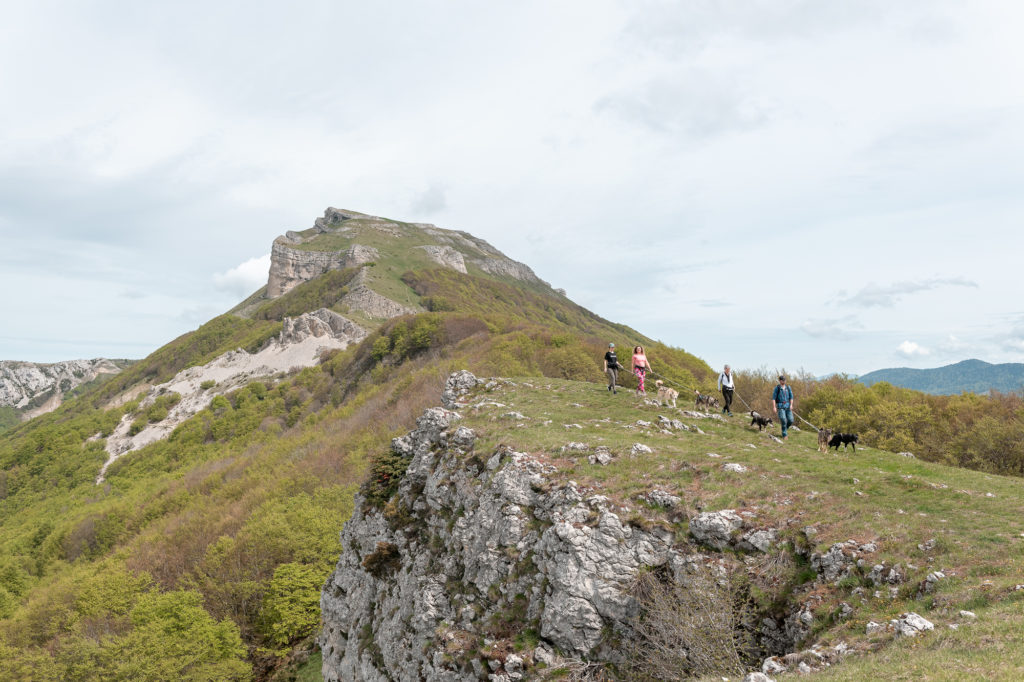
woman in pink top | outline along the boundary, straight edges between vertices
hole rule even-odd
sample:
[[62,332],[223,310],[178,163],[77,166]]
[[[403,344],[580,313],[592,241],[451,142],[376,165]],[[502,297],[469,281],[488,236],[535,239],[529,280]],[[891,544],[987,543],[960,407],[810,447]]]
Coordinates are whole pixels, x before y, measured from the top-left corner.
[[632,358],[632,372],[637,376],[638,380],[637,396],[646,395],[645,386],[645,376],[648,371],[653,371],[646,357],[643,347],[638,345],[634,348],[634,352]]

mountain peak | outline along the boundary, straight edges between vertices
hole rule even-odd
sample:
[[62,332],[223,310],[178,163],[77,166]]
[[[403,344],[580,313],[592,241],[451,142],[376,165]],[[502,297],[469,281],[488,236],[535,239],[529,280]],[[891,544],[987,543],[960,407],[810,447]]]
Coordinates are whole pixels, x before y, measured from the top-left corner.
[[316,218],[312,227],[301,231],[288,231],[274,240],[271,253],[271,265],[266,288],[242,306],[247,306],[284,295],[299,285],[333,270],[359,269],[359,279],[343,303],[373,318],[388,318],[421,310],[413,292],[399,280],[401,275],[410,270],[443,267],[465,274],[477,274],[501,280],[509,280],[550,289],[527,265],[511,259],[484,240],[462,231],[444,229],[428,223],[410,223],[329,206],[321,217]]

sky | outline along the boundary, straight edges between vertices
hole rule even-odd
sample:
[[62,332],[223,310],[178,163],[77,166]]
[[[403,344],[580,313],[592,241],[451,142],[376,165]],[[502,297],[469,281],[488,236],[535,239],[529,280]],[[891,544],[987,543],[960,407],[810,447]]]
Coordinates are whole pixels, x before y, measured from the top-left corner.
[[46,362],[85,357],[140,357],[230,308],[265,282],[272,239],[288,230],[306,229],[330,206],[470,232],[485,239],[587,308],[720,366],[860,374],[887,366],[934,367],[973,357],[995,363],[1024,361],[1024,191],[1024,4],[1015,2],[752,0],[745,1],[571,0],[356,2],[0,2],[0,359]]

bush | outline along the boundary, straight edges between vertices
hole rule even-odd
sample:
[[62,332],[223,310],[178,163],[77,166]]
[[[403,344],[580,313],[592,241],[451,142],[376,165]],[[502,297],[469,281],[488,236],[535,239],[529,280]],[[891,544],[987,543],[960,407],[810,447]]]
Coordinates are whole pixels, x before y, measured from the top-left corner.
[[744,652],[748,651],[749,641],[742,626],[743,621],[734,590],[729,584],[723,585],[708,571],[687,576],[687,585],[677,583],[668,577],[649,572],[640,574],[633,586],[632,593],[640,605],[640,613],[632,624],[634,636],[627,644],[628,652],[626,666],[634,680],[682,680],[689,677],[741,675],[745,669]]
[[401,557],[398,549],[395,545],[385,542],[378,542],[373,552],[365,557],[362,563],[364,569],[376,578],[380,579],[392,573],[399,568],[401,561]]
[[409,465],[409,459],[389,449],[386,453],[376,456],[372,462],[369,475],[361,490],[368,505],[379,507],[383,506],[394,494]]
[[320,589],[331,569],[327,566],[296,563],[285,563],[277,566],[264,598],[262,617],[264,634],[269,642],[278,649],[274,652],[279,655],[287,654],[289,644],[315,633],[320,620]]

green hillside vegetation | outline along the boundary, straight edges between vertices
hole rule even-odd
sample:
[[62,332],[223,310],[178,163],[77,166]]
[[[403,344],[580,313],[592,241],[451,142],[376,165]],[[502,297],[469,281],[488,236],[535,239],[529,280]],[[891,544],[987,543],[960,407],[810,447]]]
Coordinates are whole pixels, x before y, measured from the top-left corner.
[[350,268],[344,270],[330,271],[321,276],[297,286],[282,296],[262,304],[251,314],[252,318],[259,320],[272,320],[281,321],[285,317],[295,317],[303,313],[321,308],[335,309],[336,304],[349,291],[347,286],[359,270]]
[[[853,379],[835,376],[823,381],[790,374],[789,378],[797,399],[798,413],[815,426],[859,435],[862,443],[896,452],[909,451],[919,458],[993,473],[1024,476],[1024,398],[1019,394],[994,393],[989,396],[968,393],[948,396],[930,395],[880,382],[868,387]],[[777,374],[762,372],[738,372],[737,391],[763,414],[771,414],[770,398]]]
[[869,386],[882,381],[898,386],[933,394],[946,395],[970,392],[983,394],[991,391],[1010,392],[1020,392],[1024,387],[1024,364],[1020,363],[991,364],[980,360],[972,359],[941,367],[929,369],[893,368],[873,371],[858,378],[860,382]]
[[21,421],[20,412],[16,409],[9,406],[0,406],[0,433],[1,433],[8,428],[17,424]]
[[[489,392],[479,389],[470,404],[485,400],[482,407],[463,409],[460,424],[473,429],[478,439],[465,465],[472,466],[500,446],[529,453],[558,469],[549,478],[551,486],[574,481],[584,491],[609,497],[610,504],[638,510],[623,519],[646,530],[658,525],[673,532],[680,543],[688,539],[688,519],[701,511],[731,509],[756,513],[757,526],[779,528],[782,541],[767,555],[748,555],[748,575],[734,575],[750,613],[780,616],[809,599],[814,606],[810,638],[828,647],[843,642],[857,652],[823,675],[825,680],[904,679],[909,680],[1018,679],[1024,670],[1024,589],[1015,589],[1024,575],[1024,480],[986,474],[910,458],[874,448],[858,448],[857,452],[820,453],[812,430],[795,431],[787,443],[775,442],[739,415],[725,421],[689,418],[673,408],[653,406],[628,394],[613,396],[591,383],[519,377]],[[834,585],[815,584],[806,556],[850,539],[878,544],[865,565]],[[911,610],[936,623],[936,631],[913,640],[895,642],[892,633],[864,634],[869,620],[883,623]],[[392,452],[378,458],[366,488],[370,504],[384,505],[395,490],[377,483],[401,466]],[[887,586],[877,587],[866,577],[874,564],[901,565],[907,574],[892,598]],[[502,624],[495,631],[512,649],[536,636],[537,624],[522,620]],[[588,463],[587,452],[562,451],[569,440],[608,448],[615,458],[606,466]],[[675,510],[649,506],[636,498],[656,487],[683,498]],[[679,419],[705,433],[659,429],[658,415]],[[927,574],[940,569],[947,575],[930,594],[921,590]],[[607,632],[606,645],[629,654],[630,644]],[[480,655],[504,649],[504,641],[481,643]],[[631,447],[640,441],[654,452],[631,456]],[[722,469],[725,461],[748,467],[743,474]],[[976,623],[958,616],[960,609],[976,612]],[[840,617],[843,601],[854,607],[850,617]],[[503,416],[511,408],[525,418]],[[385,506],[396,524],[403,518]],[[747,661],[748,668],[760,666],[760,659]]]

